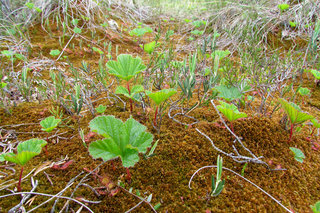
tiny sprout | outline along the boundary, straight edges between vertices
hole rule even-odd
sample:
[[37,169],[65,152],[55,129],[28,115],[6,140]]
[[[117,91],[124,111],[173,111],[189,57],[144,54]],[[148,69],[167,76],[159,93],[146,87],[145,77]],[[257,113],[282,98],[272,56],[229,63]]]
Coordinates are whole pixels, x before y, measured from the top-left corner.
[[142,45],[139,46],[143,49],[143,50],[149,54],[152,54],[154,52],[155,48],[157,45],[156,41],[152,41],[152,42]]
[[190,34],[197,35],[198,36],[203,34],[204,32],[205,31],[194,30],[190,32],[192,33]]
[[290,21],[289,23],[292,28],[295,28],[297,24],[298,23],[294,22]]
[[304,154],[300,149],[292,147],[290,147],[290,149],[294,154],[294,156],[295,160],[301,163],[303,163],[304,158],[305,160],[305,156]]
[[246,118],[247,116],[247,114],[245,113],[239,112],[237,108],[234,104],[229,104],[222,101],[218,101],[220,102],[220,105],[217,106],[217,108],[227,119],[230,123],[230,126],[233,133],[234,131],[233,124],[233,120],[234,121],[241,118]]
[[213,175],[211,177],[212,180],[211,191],[210,195],[214,197],[218,196],[224,188],[225,180],[221,180],[222,172],[222,166],[223,160],[221,156],[219,155],[217,159],[217,170],[216,181]]
[[308,120],[312,120],[314,118],[313,116],[306,113],[302,112],[298,105],[295,104],[290,102],[290,103],[285,100],[281,98],[280,97],[279,101],[282,107],[283,107],[287,114],[290,120],[291,124],[289,141],[291,141],[293,133],[293,129],[295,124],[299,124],[303,123]]
[[51,117],[48,117],[41,121],[40,124],[43,128],[40,130],[42,130],[49,133],[50,132],[55,128],[56,128],[59,123],[60,123],[61,119],[55,119],[55,117],[53,116],[49,116]]
[[[61,119],[55,119],[55,117],[53,116],[49,116],[51,117],[48,117],[41,121],[40,124],[42,127],[42,129],[41,130],[46,132],[48,133],[52,131],[55,127],[56,128],[59,123],[60,123]],[[45,148],[45,152],[48,157],[47,145],[46,143]],[[46,141],[49,142],[49,140],[48,136],[49,136],[47,133],[47,138]]]
[[280,10],[282,12],[286,10],[290,7],[288,4],[279,4],[278,7]]
[[60,50],[56,49],[55,50],[51,50],[50,53],[51,56],[58,56],[60,54]]
[[99,105],[96,109],[97,112],[100,113],[104,113],[107,107],[103,105]]
[[79,34],[81,34],[82,30],[80,28],[76,27],[73,29],[74,33]]
[[298,93],[303,96],[305,96],[310,94],[310,90],[307,88],[305,88],[301,87],[300,89],[299,87]]

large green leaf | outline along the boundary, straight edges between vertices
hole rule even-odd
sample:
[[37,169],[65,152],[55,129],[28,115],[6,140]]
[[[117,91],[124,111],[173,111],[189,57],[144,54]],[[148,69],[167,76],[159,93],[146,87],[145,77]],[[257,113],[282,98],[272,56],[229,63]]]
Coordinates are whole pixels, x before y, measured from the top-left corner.
[[17,153],[20,153],[24,151],[28,151],[35,152],[40,154],[41,150],[41,148],[45,146],[47,143],[46,141],[41,139],[40,139],[35,138],[28,140],[21,143],[17,146]]
[[292,103],[290,103],[285,100],[281,98],[280,97],[279,101],[282,106],[285,110],[289,118],[291,123],[293,124],[297,124],[302,123],[308,120],[310,120],[314,118],[313,116],[303,112],[298,111],[301,109],[298,106]]
[[129,98],[136,100],[134,97],[135,95],[144,91],[144,89],[142,85],[134,85],[130,90],[130,95],[128,89],[122,86],[118,86],[116,89],[115,93],[117,94],[121,94],[124,95]]
[[248,116],[247,115],[246,113],[242,113],[238,111],[237,107],[235,105],[226,103],[222,101],[218,101],[220,102],[220,105],[217,106],[217,109],[231,122],[240,118],[244,118]]
[[211,54],[211,57],[214,58],[219,57],[219,59],[220,59],[224,58],[230,54],[230,51],[228,50],[223,51],[225,50],[216,50],[215,52]]
[[165,89],[155,92],[152,93],[149,91],[146,93],[147,95],[148,96],[154,101],[157,106],[158,106],[169,98],[177,92],[177,90],[170,88],[172,89]]
[[116,76],[124,80],[128,81],[133,77],[142,71],[146,68],[146,66],[142,64],[142,60],[138,57],[133,59],[132,55],[126,54],[122,54],[117,57],[117,61],[108,61],[106,65],[109,69],[108,72],[112,75]]
[[236,99],[240,99],[242,96],[243,95],[239,89],[233,86],[227,87],[229,86],[222,85],[220,85],[213,88],[213,89],[219,92],[218,97],[222,98],[228,101],[232,101]]
[[140,28],[142,27],[138,28],[140,27],[136,28],[130,31],[129,34],[131,36],[135,36],[140,37],[147,33],[151,33],[152,31],[153,30],[149,27]]
[[150,133],[146,132],[146,127],[138,122],[132,118],[128,119],[124,124],[121,120],[117,119],[113,116],[100,116],[95,118],[91,121],[89,125],[92,131],[97,133],[106,137],[105,139],[96,141],[90,144],[89,149],[90,154],[94,159],[101,158],[105,161],[118,157],[120,157],[122,161],[124,167],[130,167],[135,165],[139,160],[139,152],[144,153],[146,152],[148,147],[150,147],[154,136]]
[[4,160],[12,162],[22,166],[24,165],[31,159],[35,156],[40,154],[41,150],[41,148],[45,146],[48,143],[44,140],[40,139],[31,139],[20,143],[17,147],[17,154],[11,153],[5,153],[1,155],[0,156],[0,161],[4,161]]
[[61,119],[55,119],[55,117],[53,116],[49,116],[51,117],[48,117],[41,121],[40,124],[43,128],[41,130],[48,132],[50,132],[55,128],[56,128],[59,123],[60,123]]

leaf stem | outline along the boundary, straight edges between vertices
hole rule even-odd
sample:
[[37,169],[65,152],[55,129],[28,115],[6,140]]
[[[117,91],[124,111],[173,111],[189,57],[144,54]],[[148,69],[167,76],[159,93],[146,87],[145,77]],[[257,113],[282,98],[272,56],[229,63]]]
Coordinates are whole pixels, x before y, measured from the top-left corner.
[[19,177],[19,181],[17,186],[18,192],[21,192],[21,184],[22,176],[24,168],[22,165]]
[[309,135],[312,137],[316,129],[315,126],[312,130],[311,134]]
[[290,142],[292,138],[293,132],[293,126],[295,125],[291,124],[290,132],[289,141]]
[[127,176],[128,177],[126,177],[129,182],[131,181],[131,175],[129,169],[130,168],[126,168]]
[[[133,102],[131,98],[130,99],[130,111],[132,114],[133,108],[133,103],[132,105]],[[131,95],[131,93],[129,85],[129,81],[127,81],[127,87],[129,95]]]
[[156,108],[154,119],[153,123],[154,121],[154,125],[156,128],[156,125],[157,127],[156,122],[158,111],[158,105]]
[[230,127],[232,132],[234,133],[234,129],[233,124],[234,123],[230,122]]

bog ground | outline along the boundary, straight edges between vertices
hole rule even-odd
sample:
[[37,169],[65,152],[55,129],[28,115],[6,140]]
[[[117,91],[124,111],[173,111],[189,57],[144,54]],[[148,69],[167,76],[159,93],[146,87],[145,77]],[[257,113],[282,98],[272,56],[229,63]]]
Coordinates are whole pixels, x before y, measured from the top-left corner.
[[320,115],[320,65],[319,61],[320,37],[320,5],[314,1],[249,1],[244,2],[214,1],[90,1],[11,1],[1,0],[0,32],[0,212],[313,212],[320,213],[319,191],[320,163],[319,119]]

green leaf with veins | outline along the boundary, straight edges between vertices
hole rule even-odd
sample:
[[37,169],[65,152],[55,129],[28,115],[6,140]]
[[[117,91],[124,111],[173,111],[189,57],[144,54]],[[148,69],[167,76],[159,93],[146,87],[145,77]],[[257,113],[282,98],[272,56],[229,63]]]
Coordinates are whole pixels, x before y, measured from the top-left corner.
[[126,54],[122,54],[117,57],[117,61],[111,60],[113,61],[108,61],[106,65],[107,66],[109,70],[108,69],[109,74],[116,76],[126,81],[128,81],[133,77],[138,74],[146,68],[146,66],[142,64],[142,60],[138,57],[133,59],[132,55]]
[[241,98],[243,94],[241,92],[237,87],[231,86],[229,87],[224,85],[220,85],[215,87],[212,89],[218,92],[219,92],[218,97],[222,98],[228,101],[232,101],[236,99],[240,99]]
[[24,165],[31,159],[35,156],[40,154],[42,147],[43,147],[48,143],[44,140],[40,139],[31,139],[20,143],[17,147],[17,154],[13,153],[5,153],[0,155],[0,161],[9,161],[17,164],[22,166]]
[[113,116],[100,116],[93,119],[89,124],[91,131],[96,132],[101,135],[105,137],[105,139],[92,142],[89,146],[89,153],[94,159],[101,158],[106,161],[120,156],[123,166],[128,168],[134,166],[139,160],[139,153],[145,153],[148,147],[150,147],[153,140],[153,134],[146,132],[146,127],[138,122],[132,118],[129,118],[124,124],[121,120],[117,119]]
[[217,109],[231,122],[240,118],[244,118],[248,116],[247,115],[246,113],[242,113],[238,111],[237,107],[233,104],[229,104],[222,101],[219,101],[220,105],[217,106]]
[[305,160],[305,156],[304,154],[300,149],[292,147],[290,147],[290,149],[294,154],[294,156],[295,160],[296,160],[301,163],[303,163],[304,158]]
[[147,96],[148,96],[154,101],[157,106],[158,106],[169,98],[176,93],[177,93],[177,90],[170,88],[172,89],[165,89],[155,92],[152,93],[149,91],[146,92]]
[[135,95],[144,91],[144,89],[142,85],[135,85],[131,88],[130,89],[130,94],[128,90],[128,89],[122,86],[118,86],[116,89],[115,93],[117,94],[121,94],[131,99],[135,99],[134,97]]
[[299,124],[304,122],[308,120],[312,120],[314,118],[313,116],[306,113],[300,111],[300,107],[293,103],[290,103],[285,100],[281,98],[280,97],[279,101],[282,107],[283,107],[287,114],[289,118],[291,123],[294,124]]
[[53,116],[49,116],[51,117],[48,117],[41,121],[40,124],[43,128],[41,130],[46,132],[50,132],[55,128],[56,128],[59,123],[60,123],[61,119],[55,119],[55,117]]

